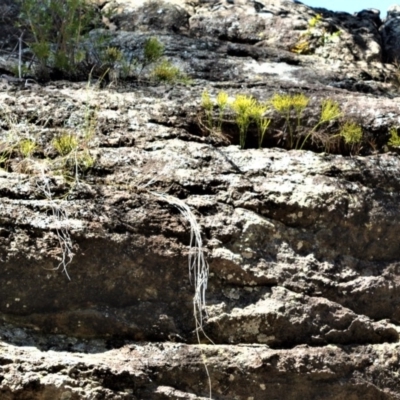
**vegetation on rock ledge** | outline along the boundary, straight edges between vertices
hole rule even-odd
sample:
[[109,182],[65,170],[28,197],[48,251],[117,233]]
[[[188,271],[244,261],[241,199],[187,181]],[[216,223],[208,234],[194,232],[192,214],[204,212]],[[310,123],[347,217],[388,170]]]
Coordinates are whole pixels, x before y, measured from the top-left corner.
[[[219,92],[214,101],[206,89],[202,95],[201,103],[203,114],[200,118],[202,128],[209,134],[217,133],[225,137],[231,137],[233,144],[235,135],[233,128],[236,127],[239,145],[243,150],[247,147],[255,147],[255,142],[260,149],[265,145],[269,147],[275,146],[300,150],[306,148],[316,151],[357,155],[366,150],[375,151],[377,146],[373,139],[368,139],[362,127],[358,122],[345,118],[338,102],[328,98],[321,101],[319,119],[310,126],[310,118],[305,118],[305,114],[312,99],[301,93],[293,94],[280,94],[276,93],[269,99],[260,101],[249,95],[239,94],[232,98],[225,92]],[[390,137],[387,143],[391,148],[398,148],[400,141],[396,128],[391,128],[389,133]],[[217,116],[214,117],[214,108],[217,108]]]

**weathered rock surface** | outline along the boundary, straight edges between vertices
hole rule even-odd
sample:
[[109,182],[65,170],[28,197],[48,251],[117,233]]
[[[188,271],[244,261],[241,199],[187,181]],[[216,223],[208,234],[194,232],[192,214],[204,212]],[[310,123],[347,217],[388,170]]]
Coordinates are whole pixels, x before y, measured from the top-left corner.
[[[231,399],[253,398],[258,399],[298,399],[302,396],[311,399],[398,399],[398,383],[393,377],[398,367],[398,345],[352,346],[346,349],[331,345],[322,348],[302,346],[289,350],[272,350],[260,345],[231,347],[219,345],[205,346],[164,343],[140,345],[132,344],[116,350],[108,350],[97,343],[86,346],[90,354],[53,350],[44,353],[33,347],[3,346],[0,355],[3,373],[2,386],[8,388],[1,393],[4,400],[29,398],[48,399],[53,398],[77,400],[82,399],[195,399],[202,400],[208,398],[203,360],[206,360],[209,372],[216,389],[212,398]],[[58,338],[58,343],[62,342],[62,338]]]
[[[130,81],[113,83],[103,88],[64,81],[13,87],[6,79],[1,85],[0,258],[0,399],[7,399],[255,399],[366,399],[399,400],[400,264],[400,157],[386,148],[390,128],[398,126],[400,115],[392,65],[384,63],[387,52],[381,31],[389,26],[370,10],[352,16],[278,0],[266,2],[120,3],[120,12],[112,19],[113,43],[132,56],[139,55],[145,39],[155,35],[165,44],[167,57],[193,77],[191,85],[147,85]],[[243,92],[265,102],[276,93],[305,93],[311,101],[302,119],[302,129],[309,130],[318,122],[321,100],[328,98],[340,102],[343,118],[361,123],[365,138],[359,155],[328,154],[315,136],[301,151],[278,148],[286,120],[271,112],[272,123],[263,149],[257,148],[255,127],[250,128],[246,149],[239,149],[238,129],[228,114],[219,134],[209,134],[205,128],[200,96],[206,87],[213,99],[221,89],[234,96]],[[200,345],[193,310],[194,287],[188,271],[188,256],[192,254],[189,222],[178,209],[182,201],[192,210],[200,229],[204,254],[210,268]],[[75,134],[80,141],[79,154],[89,154],[96,161],[86,169],[57,157],[53,140],[64,132]],[[308,29],[308,21],[317,12],[323,14],[323,25],[310,38],[311,56],[290,52]],[[19,146],[25,138],[34,139],[38,145],[33,154],[23,159]],[[342,30],[338,41],[321,42],[321,36]],[[87,121],[92,117],[96,124],[93,136]],[[333,123],[324,134],[336,131]],[[8,57],[1,66],[7,71]]]

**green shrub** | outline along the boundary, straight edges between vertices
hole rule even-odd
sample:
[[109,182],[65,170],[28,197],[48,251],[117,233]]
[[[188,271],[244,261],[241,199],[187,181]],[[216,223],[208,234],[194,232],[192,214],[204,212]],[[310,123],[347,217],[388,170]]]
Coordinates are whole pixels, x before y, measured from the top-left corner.
[[[46,80],[52,77],[63,77],[73,79],[87,79],[88,75],[92,75],[103,78],[109,71],[111,79],[126,78],[136,69],[138,80],[144,68],[161,60],[164,52],[164,45],[155,37],[148,38],[143,44],[143,54],[140,59],[126,60],[122,51],[118,48],[109,46],[110,41],[109,34],[88,34],[92,29],[101,26],[101,16],[91,0],[16,0],[20,6],[20,26],[28,32],[27,43],[35,58],[36,63],[34,65],[37,78]],[[179,69],[166,60],[162,60],[151,72],[152,78],[159,82],[188,82],[187,76]]]
[[[39,74],[43,77],[50,75],[50,69],[69,77],[73,77],[84,71],[87,75],[94,65],[87,65],[88,54],[86,50],[88,43],[84,41],[88,39],[87,34],[90,29],[100,24],[100,17],[96,12],[94,6],[85,0],[19,0],[20,8],[20,21],[28,31],[28,44],[34,55],[39,66]],[[99,43],[90,43],[91,50],[98,47]]]
[[163,55],[164,51],[164,45],[155,37],[153,37],[146,40],[144,46],[143,52],[144,58],[144,62],[146,65],[159,61]]
[[156,37],[152,37],[145,40],[143,47],[143,55],[139,63],[140,68],[138,74],[139,80],[141,74],[146,67],[153,63],[159,62],[164,52],[164,45]]

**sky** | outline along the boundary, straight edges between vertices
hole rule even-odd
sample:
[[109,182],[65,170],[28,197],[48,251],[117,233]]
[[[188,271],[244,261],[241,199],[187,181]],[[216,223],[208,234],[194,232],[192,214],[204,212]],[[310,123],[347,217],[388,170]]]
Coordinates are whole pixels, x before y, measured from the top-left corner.
[[332,1],[326,0],[299,0],[304,4],[311,6],[318,7],[322,7],[334,11],[345,11],[351,13],[363,10],[361,9],[374,8],[381,10],[380,18],[385,18],[387,9],[394,4],[400,4],[400,0],[336,0]]

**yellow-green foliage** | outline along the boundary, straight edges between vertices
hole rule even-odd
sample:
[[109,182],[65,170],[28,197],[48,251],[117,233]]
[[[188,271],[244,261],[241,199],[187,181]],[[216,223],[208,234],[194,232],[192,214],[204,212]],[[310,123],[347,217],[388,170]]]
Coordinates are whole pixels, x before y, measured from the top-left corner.
[[[326,144],[330,139],[341,137],[346,145],[350,145],[352,150],[360,150],[360,146],[355,146],[362,142],[363,134],[362,127],[357,123],[350,121],[344,123],[336,136],[328,135],[323,131],[317,134],[316,131],[321,125],[330,123],[339,119],[343,115],[339,103],[331,99],[324,99],[321,103],[321,110],[317,124],[303,137],[301,127],[301,121],[303,114],[310,102],[310,98],[303,94],[275,94],[268,102],[260,102],[250,95],[240,94],[236,95],[233,101],[229,101],[229,95],[223,91],[219,92],[214,101],[206,89],[202,92],[201,104],[206,116],[210,130],[213,129],[212,113],[215,105],[219,108],[219,122],[217,127],[221,129],[224,110],[229,106],[234,113],[234,119],[239,129],[240,148],[245,148],[248,130],[252,124],[257,128],[259,148],[261,148],[266,133],[271,123],[271,119],[266,116],[271,106],[285,118],[285,125],[290,139],[286,136],[288,148],[302,149],[309,138],[314,132],[319,142]],[[388,143],[393,146],[400,146],[400,139],[395,128],[390,130],[391,138]],[[303,141],[300,147],[300,140],[304,137]],[[293,137],[296,133],[296,143]]]
[[[321,14],[317,14],[308,21],[308,27],[307,31],[302,34],[295,45],[290,49],[293,52],[299,54],[308,54],[312,52],[310,44],[310,40],[314,30],[323,20],[323,16]],[[324,31],[323,35],[326,33]]]
[[8,161],[9,157],[7,153],[1,153],[0,156],[0,165],[3,165],[4,164]]
[[339,133],[340,136],[344,139],[345,143],[350,145],[357,144],[361,142],[363,133],[362,130],[361,126],[354,122],[349,121],[344,124]]
[[322,101],[320,118],[317,124],[313,127],[305,138],[302,144],[299,149],[302,149],[308,139],[317,129],[321,125],[335,120],[341,117],[342,115],[339,104],[331,99],[327,99]]
[[314,28],[323,20],[323,16],[321,14],[317,14],[309,20],[308,23],[309,28]]
[[76,136],[71,134],[66,133],[54,139],[52,143],[54,147],[60,155],[65,156],[72,152],[74,150],[78,148],[79,142]]
[[232,108],[236,114],[235,118],[239,128],[240,134],[240,146],[242,149],[245,147],[245,143],[248,129],[250,124],[253,111],[257,104],[256,100],[250,96],[242,95],[237,95],[234,100],[232,104]]
[[202,103],[201,103],[206,115],[208,128],[209,129],[211,130],[213,126],[212,117],[213,107],[213,103],[209,94],[207,90],[204,90],[202,94]]
[[272,105],[279,113],[284,114],[289,114],[292,108],[292,96],[285,94],[282,95],[278,94],[274,94],[274,95],[271,100]]
[[209,94],[207,90],[204,90],[202,94],[202,107],[206,110],[212,110],[213,108],[213,103]]
[[388,144],[393,147],[400,147],[400,138],[397,131],[397,128],[393,127],[389,130],[390,136],[390,140],[389,138]]
[[234,100],[231,106],[235,113],[236,113],[235,118],[239,128],[240,134],[240,145],[242,149],[244,148],[248,129],[252,121],[257,125],[258,133],[258,141],[259,147],[261,147],[266,131],[271,121],[271,120],[264,117],[264,115],[268,109],[268,106],[259,102],[251,96],[241,95],[237,95]]
[[256,120],[256,122],[258,127],[259,139],[258,141],[259,149],[260,147],[261,149],[264,138],[266,132],[272,120],[264,117],[260,117],[262,118]]
[[23,158],[27,158],[31,156],[36,149],[37,147],[37,145],[33,140],[29,139],[24,139],[19,142],[19,151],[21,154]]
[[[250,96],[238,94],[231,103],[229,100],[229,96],[226,92],[222,91],[218,93],[216,100],[216,104],[219,110],[217,129],[221,130],[224,113],[225,110],[229,105],[235,114],[235,120],[239,128],[240,140],[240,146],[243,150],[245,146],[246,138],[249,127],[252,122],[257,125],[258,133],[258,139],[259,147],[261,147],[265,134],[271,121],[263,116],[268,109],[268,105],[260,103],[257,100]],[[214,107],[214,103],[207,90],[203,90],[201,105],[205,112],[207,121],[208,128],[212,131],[213,127],[212,111]]]
[[155,66],[152,72],[153,78],[160,82],[173,83],[179,81],[186,81],[187,77],[178,67],[174,66],[171,62],[167,60],[163,60],[162,62]]
[[229,97],[227,93],[223,91],[222,91],[218,93],[216,101],[219,111],[218,125],[218,129],[221,130],[222,128],[222,124],[224,112],[229,103]]
[[217,98],[217,104],[220,109],[224,110],[228,104],[229,100],[229,97],[227,93],[223,91],[222,91],[218,93]]
[[267,118],[264,117],[264,116],[268,109],[268,105],[257,102],[256,102],[250,110],[250,118],[256,123],[258,131],[258,142],[259,148],[261,148],[264,137],[267,130],[270,124],[271,120]]
[[317,125],[319,125],[323,123],[332,121],[341,117],[342,115],[339,104],[331,99],[327,99],[322,101],[322,108],[320,120]]
[[341,30],[331,33],[328,32],[325,27],[319,27],[323,21],[323,17],[321,14],[317,14],[308,21],[308,27],[306,31],[301,35],[296,43],[290,50],[298,54],[308,54],[312,53],[314,49],[312,44],[325,46],[324,45],[334,40],[342,34]]
[[232,104],[232,109],[239,115],[243,115],[250,116],[254,107],[255,105],[256,107],[256,101],[253,97],[245,95],[237,95],[234,100]]
[[93,167],[95,163],[95,160],[91,155],[87,149],[86,151],[79,155],[79,165],[81,168],[81,169],[85,171]]
[[310,44],[307,40],[303,40],[298,42],[289,50],[292,52],[298,54],[309,54],[311,51]]
[[0,141],[0,165],[2,165],[6,163],[10,158],[13,151],[13,145],[7,141]]
[[108,47],[106,48],[104,57],[106,61],[112,64],[119,62],[123,60],[123,55],[122,51],[115,47]]
[[[292,148],[294,144],[293,141],[293,135],[294,131],[300,127],[301,117],[303,112],[307,106],[309,102],[309,98],[303,94],[297,94],[293,95],[285,94],[275,94],[271,100],[271,103],[274,109],[280,113],[285,117],[286,122],[289,132],[289,147]],[[295,112],[297,120],[297,125],[294,129],[290,122],[291,114],[292,109]],[[298,148],[298,142],[295,147]]]
[[308,106],[309,102],[309,98],[303,94],[297,94],[292,96],[291,101],[293,107],[297,115],[301,115],[305,108]]

